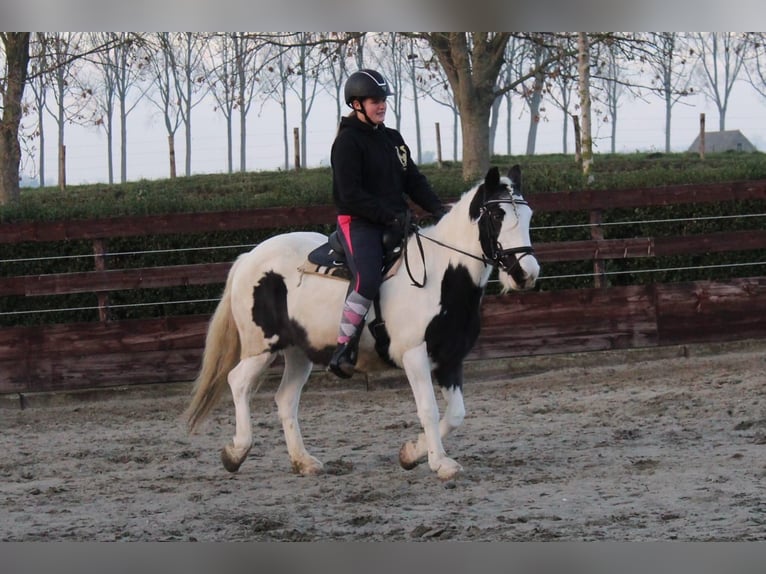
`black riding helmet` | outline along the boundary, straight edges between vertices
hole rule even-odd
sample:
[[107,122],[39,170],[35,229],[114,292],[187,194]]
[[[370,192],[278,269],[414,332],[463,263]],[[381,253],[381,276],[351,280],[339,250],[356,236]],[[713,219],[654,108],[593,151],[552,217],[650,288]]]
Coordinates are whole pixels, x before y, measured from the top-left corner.
[[377,71],[370,69],[363,69],[351,74],[345,83],[344,94],[346,104],[351,108],[353,100],[357,99],[361,101],[368,97],[379,98],[384,98],[393,94],[386,79]]

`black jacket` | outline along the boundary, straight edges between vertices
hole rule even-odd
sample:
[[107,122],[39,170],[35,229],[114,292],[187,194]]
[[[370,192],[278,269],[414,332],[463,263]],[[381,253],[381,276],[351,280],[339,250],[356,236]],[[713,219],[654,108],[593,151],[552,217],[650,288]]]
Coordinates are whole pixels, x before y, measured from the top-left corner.
[[440,212],[443,208],[442,202],[432,190],[426,178],[418,169],[411,157],[410,151],[399,132],[381,124],[375,128],[353,116],[342,117],[337,137],[332,145],[331,160],[333,175],[333,198],[339,214],[361,217],[386,226],[392,223],[396,215],[409,210],[405,194],[424,209],[432,213]]

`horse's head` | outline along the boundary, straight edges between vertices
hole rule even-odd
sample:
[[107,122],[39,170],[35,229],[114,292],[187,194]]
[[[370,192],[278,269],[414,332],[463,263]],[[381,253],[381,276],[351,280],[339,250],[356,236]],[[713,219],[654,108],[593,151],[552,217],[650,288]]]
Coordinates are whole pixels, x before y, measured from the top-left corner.
[[540,266],[534,255],[529,232],[532,210],[521,194],[521,171],[519,165],[514,165],[505,176],[501,177],[497,167],[493,167],[487,172],[484,182],[479,185],[470,205],[470,218],[478,223],[480,241],[484,257],[498,268],[503,291],[528,289],[534,286],[540,271]]

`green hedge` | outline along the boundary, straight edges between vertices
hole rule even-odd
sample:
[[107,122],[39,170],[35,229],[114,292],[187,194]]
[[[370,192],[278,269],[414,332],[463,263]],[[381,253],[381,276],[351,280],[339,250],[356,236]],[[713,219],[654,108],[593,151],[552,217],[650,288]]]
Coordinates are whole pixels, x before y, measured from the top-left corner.
[[[63,193],[56,188],[24,189],[18,204],[0,208],[0,222],[67,220],[126,215],[232,210],[256,207],[319,205],[331,203],[331,173],[327,167],[296,172],[259,172],[225,175],[204,175],[168,180],[130,182],[124,185],[72,186]],[[766,162],[763,154],[711,154],[703,161],[693,154],[645,154],[596,156],[590,188],[607,189],[641,188],[675,184],[766,179]],[[0,246],[0,273],[4,276],[47,274],[92,270],[92,244],[86,240],[50,244],[32,242]],[[526,194],[584,189],[583,179],[571,156],[554,155],[527,157],[493,156],[492,163],[504,169],[515,163],[521,163]],[[111,239],[107,248],[110,253],[136,252],[212,246],[248,246],[275,232],[266,230]],[[605,214],[605,221],[643,221],[651,219],[692,218],[733,213],[766,213],[764,202],[750,201],[715,205],[695,205],[645,209],[613,210]],[[658,224],[636,223],[624,226],[610,226],[605,229],[606,238],[670,235],[753,228],[761,221],[729,220]],[[114,256],[107,262],[110,268],[143,267],[232,260],[248,247],[225,249]],[[764,253],[747,252],[608,262],[607,272],[764,260]],[[195,299],[218,299],[221,285],[208,286],[137,290],[109,294],[112,305],[123,305]],[[609,283],[617,285],[762,275],[763,268],[744,267],[731,269],[610,275]],[[0,312],[50,308],[91,307],[97,303],[93,294],[48,297],[0,297]],[[592,286],[592,262],[563,262],[544,265],[543,276],[582,274],[586,277],[540,281],[540,288],[547,290]],[[441,169],[434,165],[421,166],[437,193],[445,199],[458,196],[472,186],[462,181],[461,165],[447,162]],[[179,305],[162,304],[112,309],[114,319],[212,312],[215,302]],[[98,320],[96,310],[20,315],[0,315],[0,325]],[[566,241],[590,238],[589,229],[576,227],[533,231],[533,242]],[[539,213],[533,219],[533,227],[587,224],[587,213]],[[54,255],[85,255],[81,258],[9,263],[8,260],[44,258]],[[313,229],[329,233],[331,224]]]

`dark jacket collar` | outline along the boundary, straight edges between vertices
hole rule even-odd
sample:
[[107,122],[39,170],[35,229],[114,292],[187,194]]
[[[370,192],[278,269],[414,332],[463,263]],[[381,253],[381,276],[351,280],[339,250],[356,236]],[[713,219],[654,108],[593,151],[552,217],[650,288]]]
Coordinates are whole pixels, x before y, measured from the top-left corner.
[[340,129],[349,128],[353,128],[368,131],[374,131],[378,129],[384,130],[385,126],[382,122],[374,126],[358,119],[356,115],[351,116],[342,116],[340,124]]

